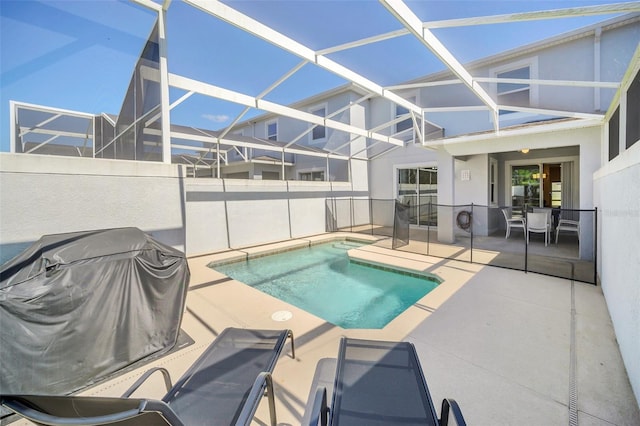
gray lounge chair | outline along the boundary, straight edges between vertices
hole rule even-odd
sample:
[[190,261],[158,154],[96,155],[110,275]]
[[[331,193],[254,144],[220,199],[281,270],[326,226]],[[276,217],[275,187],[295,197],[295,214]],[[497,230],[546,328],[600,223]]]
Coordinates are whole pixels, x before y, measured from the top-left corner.
[[406,342],[388,342],[363,340],[342,337],[340,344],[331,408],[327,406],[326,388],[321,387],[317,390],[310,418],[310,425],[365,425],[369,426],[382,425],[448,425],[450,409],[458,425],[466,425],[458,404],[454,400],[448,399],[443,400],[440,420],[438,418],[413,344]]
[[[204,425],[248,425],[253,417],[266,388],[269,402],[271,425],[276,426],[276,415],[271,374],[288,337],[291,338],[292,357],[295,357],[293,336],[290,330],[275,331],[226,328],[178,381],[172,387],[168,371],[163,368],[154,368],[144,373],[121,398],[72,396],[16,395],[0,395],[1,404],[37,424],[48,425]],[[161,401],[128,397],[151,375],[157,371],[163,373],[168,392]]]

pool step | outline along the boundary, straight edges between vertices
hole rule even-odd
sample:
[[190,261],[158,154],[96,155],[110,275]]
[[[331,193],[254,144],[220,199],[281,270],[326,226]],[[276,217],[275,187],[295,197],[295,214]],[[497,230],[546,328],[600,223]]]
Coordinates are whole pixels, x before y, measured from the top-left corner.
[[334,248],[342,250],[350,250],[354,248],[357,248],[362,246],[362,244],[355,243],[351,243],[346,241],[342,241],[331,244]]

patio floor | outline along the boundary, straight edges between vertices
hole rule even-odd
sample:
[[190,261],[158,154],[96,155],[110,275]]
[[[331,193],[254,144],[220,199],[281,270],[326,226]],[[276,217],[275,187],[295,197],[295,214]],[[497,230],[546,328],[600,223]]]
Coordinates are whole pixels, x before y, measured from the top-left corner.
[[[551,238],[549,244],[545,246],[543,236],[539,234],[532,234],[530,244],[526,245],[523,231],[514,229],[507,240],[503,230],[487,236],[473,236],[473,251],[469,234],[455,235],[455,242],[449,244],[439,243],[437,230],[412,227],[409,232],[410,243],[397,249],[408,252],[483,264],[513,269],[531,271],[588,283],[594,283],[595,261],[579,259],[579,242],[575,235],[561,235],[556,245],[554,234]],[[389,236],[393,235],[393,229],[386,227],[374,227],[368,226],[353,227],[354,231],[367,235]],[[391,249],[391,237],[379,243]]]
[[[195,344],[166,356],[144,367],[87,390],[83,394],[118,396],[148,367],[159,365],[168,368],[174,378],[178,378],[225,327],[292,329],[295,337],[297,359],[292,359],[287,348],[274,371],[279,425],[298,425],[304,421],[308,402],[318,383],[329,382],[340,336],[411,341],[416,345],[432,396],[438,408],[442,398],[449,397],[458,400],[469,425],[636,425],[640,424],[640,414],[623,365],[603,296],[599,287],[546,276],[391,250],[384,247],[385,241],[350,251],[350,255],[361,260],[439,275],[445,281],[381,330],[345,330],[212,270],[205,265],[216,259],[242,258],[274,250],[281,250],[340,235],[377,240],[360,234],[332,234],[189,259],[191,282],[182,328],[195,340]],[[164,395],[161,380],[151,381],[137,392],[136,396],[157,397]],[[268,424],[267,402],[260,405],[254,424]],[[294,314],[289,321],[279,322],[272,319],[272,314],[283,309]]]

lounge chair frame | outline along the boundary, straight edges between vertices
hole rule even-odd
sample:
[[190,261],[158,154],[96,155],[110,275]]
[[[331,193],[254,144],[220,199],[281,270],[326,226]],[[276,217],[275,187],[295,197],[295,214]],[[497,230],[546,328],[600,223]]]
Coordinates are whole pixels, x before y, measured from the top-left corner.
[[[414,345],[408,342],[390,342],[355,339],[343,337],[340,342],[333,396],[331,407],[327,406],[327,391],[325,387],[318,387],[316,391],[310,414],[309,426],[320,426],[336,425],[340,423],[341,400],[349,393],[359,392],[358,386],[352,382],[347,386],[345,382],[345,372],[350,368],[346,363],[355,361],[347,359],[347,346],[355,345],[369,346],[373,349],[382,353],[402,352],[407,358],[408,366],[404,368],[412,378],[407,382],[401,383],[410,385],[411,390],[406,390],[413,393],[416,387],[420,389],[419,395],[424,409],[424,418],[418,421],[422,424],[431,424],[441,426],[448,425],[450,413],[452,413],[458,425],[466,425],[465,421],[459,406],[454,399],[443,399],[441,409],[441,418],[438,419]],[[376,418],[382,414],[384,407],[372,405],[360,413],[365,422],[367,418]],[[384,357],[377,361],[367,361],[355,360],[360,365],[369,365],[365,367],[371,372],[378,368],[387,368]],[[366,392],[370,395],[385,392],[378,387],[367,387]],[[394,419],[390,418],[387,424],[404,424],[407,420],[402,418]],[[349,410],[349,414],[353,415],[353,410]],[[397,365],[391,368],[402,368]]]
[[[269,342],[262,350],[268,358],[263,369],[257,376],[250,387],[248,383],[241,383],[237,385],[244,397],[237,401],[239,411],[233,423],[237,425],[250,425],[266,389],[269,406],[271,426],[277,425],[273,384],[271,375],[287,339],[291,338],[291,356],[295,359],[295,347],[293,333],[289,330],[275,331],[226,328],[178,381],[172,386],[169,372],[164,367],[156,367],[148,370],[119,398],[79,396],[9,395],[0,395],[0,403],[6,407],[37,424],[48,425],[131,425],[139,424],[183,426],[186,414],[171,405],[193,391],[193,383],[208,379],[209,370],[216,371],[209,362],[222,353],[220,348],[229,345],[235,347],[237,340],[241,344],[260,345],[261,335]],[[162,373],[167,392],[161,400],[131,398],[132,394],[151,376],[158,372]],[[215,386],[224,386],[229,383],[217,383],[213,377],[208,385]],[[211,412],[210,421],[216,424],[215,412]],[[255,340],[247,339],[248,334],[257,336]],[[206,401],[213,406],[216,401]]]

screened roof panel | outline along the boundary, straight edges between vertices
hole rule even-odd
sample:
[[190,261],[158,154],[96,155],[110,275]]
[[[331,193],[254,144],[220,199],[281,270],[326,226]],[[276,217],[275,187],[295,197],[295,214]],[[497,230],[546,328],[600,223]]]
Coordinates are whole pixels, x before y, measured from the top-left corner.
[[[465,66],[469,62],[567,32],[622,13],[595,14],[596,10],[579,9],[601,5],[611,7],[617,2],[584,0],[538,2],[406,0],[407,10],[396,10],[395,2],[311,1],[245,1],[225,0],[221,4],[258,22],[242,28],[243,19],[212,15],[189,4],[200,0],[166,2],[155,0],[154,5],[169,4],[167,14],[168,70],[170,74],[199,81],[209,88],[221,88],[233,92],[221,100],[201,92],[191,96],[171,111],[172,123],[221,132],[238,118],[243,124],[260,115],[282,113],[289,120],[305,122],[310,117],[282,108],[351,82],[364,93],[370,91],[417,113],[421,107],[447,107],[447,97],[438,97],[438,90],[463,90],[470,96],[470,106],[484,105],[489,110],[504,101],[516,103],[523,83],[505,83],[500,87],[501,97],[491,90],[492,81],[471,81],[483,74]],[[50,0],[46,2],[9,2],[0,9],[2,50],[2,105],[7,105],[10,99],[93,113],[113,113],[119,111],[136,63],[156,18],[155,12],[134,1],[74,2]],[[382,87],[422,80],[425,75],[448,70],[468,83],[426,91],[435,95],[415,100],[416,105],[403,99],[411,90],[394,89],[382,91]],[[516,14],[571,7],[588,16],[554,18],[553,12],[540,21],[537,16]],[[405,19],[427,27],[434,38],[426,41],[408,31]],[[187,90],[173,88],[170,95],[171,103],[181,99]],[[360,130],[363,137],[369,129],[345,128],[338,122],[335,127],[346,133]],[[569,88],[570,96],[580,96],[590,90]],[[618,60],[605,55],[613,48],[603,45],[603,61]],[[308,104],[301,102],[292,108],[308,113]],[[231,101],[244,96],[254,100],[244,104]],[[284,79],[287,74],[305,60],[311,61]],[[640,10],[639,2],[627,2],[625,7]],[[372,144],[390,145],[366,134]],[[553,77],[572,80],[571,69],[565,74]],[[329,50],[350,43],[352,48],[337,51]],[[562,110],[562,104],[539,107]],[[616,88],[602,88],[603,99],[606,95]],[[450,20],[476,18],[474,22]],[[626,64],[622,57],[620,67],[626,69]],[[216,5],[213,0],[201,4]],[[485,23],[513,20],[517,22]]]

